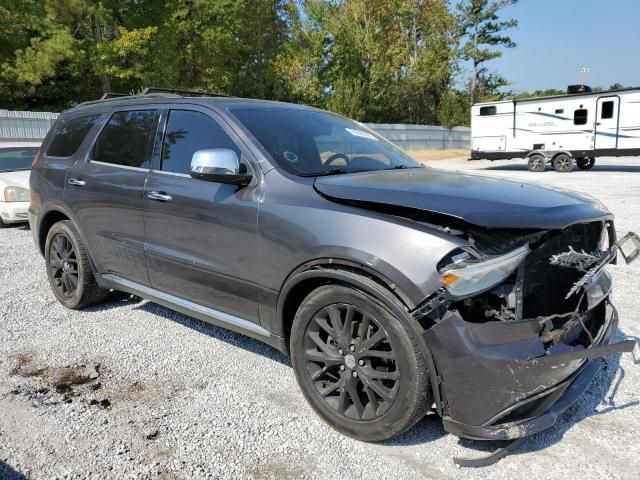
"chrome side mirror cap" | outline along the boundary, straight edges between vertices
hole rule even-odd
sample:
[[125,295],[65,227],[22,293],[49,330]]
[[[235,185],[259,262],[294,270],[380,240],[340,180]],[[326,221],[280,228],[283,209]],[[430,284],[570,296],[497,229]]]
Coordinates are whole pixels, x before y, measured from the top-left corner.
[[208,181],[245,186],[251,182],[252,175],[246,171],[246,167],[240,164],[238,156],[235,151],[228,149],[206,149],[196,151],[193,155],[190,168],[190,175],[194,178]]

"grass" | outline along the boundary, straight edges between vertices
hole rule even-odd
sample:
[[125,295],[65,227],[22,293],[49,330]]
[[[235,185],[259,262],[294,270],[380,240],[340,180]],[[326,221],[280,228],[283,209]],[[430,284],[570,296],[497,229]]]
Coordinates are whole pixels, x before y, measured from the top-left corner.
[[469,158],[470,154],[470,151],[466,149],[448,149],[446,150],[410,150],[406,152],[413,158],[423,163],[427,162],[462,157]]

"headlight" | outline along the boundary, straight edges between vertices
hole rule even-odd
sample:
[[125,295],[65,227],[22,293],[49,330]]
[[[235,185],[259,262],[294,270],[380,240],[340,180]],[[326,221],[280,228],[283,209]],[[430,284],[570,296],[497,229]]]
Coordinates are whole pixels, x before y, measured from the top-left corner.
[[4,189],[4,200],[7,202],[25,202],[30,201],[30,197],[29,190],[19,187],[15,187],[11,186]]
[[530,252],[530,247],[526,244],[506,254],[481,261],[474,260],[451,264],[444,267],[440,272],[446,288],[453,297],[461,298],[488,290],[506,280]]

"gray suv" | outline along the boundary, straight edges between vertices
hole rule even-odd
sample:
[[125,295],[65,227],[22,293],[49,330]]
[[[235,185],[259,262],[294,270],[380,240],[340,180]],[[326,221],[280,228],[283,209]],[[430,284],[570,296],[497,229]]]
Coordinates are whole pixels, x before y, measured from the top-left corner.
[[31,171],[30,221],[36,246],[45,258],[52,292],[63,305],[76,310],[105,300],[111,290],[128,292],[199,319],[254,337],[289,355],[301,390],[315,411],[333,427],[350,436],[369,441],[388,439],[411,427],[432,408],[442,417],[446,431],[470,438],[504,440],[527,436],[546,428],[582,394],[608,354],[632,349],[633,341],[612,344],[619,320],[610,301],[611,279],[605,268],[621,253],[629,262],[637,253],[640,240],[632,233],[617,243],[612,214],[598,201],[571,193],[510,181],[426,168],[363,125],[331,113],[298,105],[214,96],[158,92],[86,103],[62,113],[44,142]]

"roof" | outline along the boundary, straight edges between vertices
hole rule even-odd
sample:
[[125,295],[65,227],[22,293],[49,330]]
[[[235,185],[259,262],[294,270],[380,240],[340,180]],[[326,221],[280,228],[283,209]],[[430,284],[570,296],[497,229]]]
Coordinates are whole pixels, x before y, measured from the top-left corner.
[[529,101],[534,101],[554,99],[560,99],[576,97],[593,96],[600,96],[612,94],[637,91],[640,92],[640,87],[629,87],[631,88],[593,92],[595,91],[577,93],[538,97],[514,98],[504,100],[485,102],[481,102],[474,104],[474,106],[491,105],[506,103],[511,103],[515,102],[519,103]]
[[314,109],[313,107],[289,103],[275,101],[245,98],[220,96],[185,96],[173,93],[149,93],[143,95],[121,96],[94,101],[82,103],[75,107],[65,111],[64,114],[85,110],[93,110],[131,105],[162,104],[193,104],[205,106],[210,106],[214,105],[219,108],[253,108],[258,107],[263,108]]

